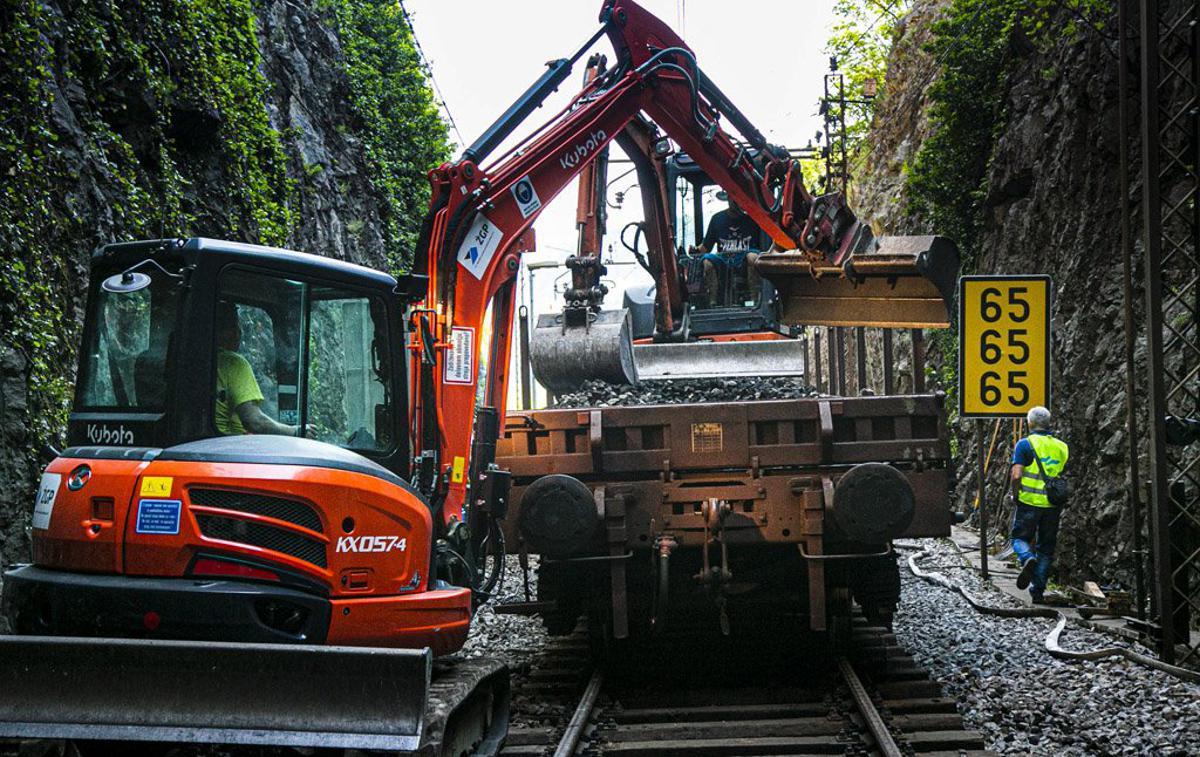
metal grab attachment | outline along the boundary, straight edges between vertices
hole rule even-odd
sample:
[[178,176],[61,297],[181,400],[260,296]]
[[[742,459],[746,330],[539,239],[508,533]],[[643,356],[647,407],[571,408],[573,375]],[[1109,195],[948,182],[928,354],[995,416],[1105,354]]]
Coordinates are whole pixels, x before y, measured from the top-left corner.
[[432,657],[428,649],[418,650],[129,639],[20,636],[0,636],[0,737],[50,738],[239,744],[406,751],[417,750],[422,738],[424,711],[430,688]]
[[955,286],[959,269],[959,254],[956,245],[947,238],[933,236],[881,237],[875,249],[855,254],[842,266],[814,262],[809,255],[801,252],[764,253],[756,262],[758,273],[775,285],[781,304],[781,321],[789,325],[860,326],[895,328],[937,328],[950,326]]

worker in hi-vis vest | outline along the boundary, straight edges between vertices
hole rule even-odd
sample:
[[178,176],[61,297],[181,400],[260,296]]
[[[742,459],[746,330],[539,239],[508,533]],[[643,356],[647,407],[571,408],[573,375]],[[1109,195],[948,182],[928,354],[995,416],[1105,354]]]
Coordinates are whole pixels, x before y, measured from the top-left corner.
[[[1033,603],[1042,604],[1048,575],[1056,544],[1061,509],[1051,504],[1045,492],[1046,479],[1060,476],[1068,459],[1068,445],[1051,434],[1051,414],[1046,407],[1037,406],[1027,412],[1029,435],[1016,445],[1012,456],[1011,485],[1016,507],[1011,538],[1013,547],[1021,567],[1016,586],[1022,590],[1028,587]],[[1040,467],[1035,456],[1041,460]]]

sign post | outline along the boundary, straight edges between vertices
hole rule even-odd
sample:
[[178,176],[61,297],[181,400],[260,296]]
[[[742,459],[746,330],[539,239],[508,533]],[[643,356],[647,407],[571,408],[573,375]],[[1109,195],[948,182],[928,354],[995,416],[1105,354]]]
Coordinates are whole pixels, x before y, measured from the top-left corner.
[[1051,398],[1051,368],[1050,357],[1052,290],[1049,275],[1029,276],[962,276],[959,281],[959,352],[958,389],[960,418],[978,418],[980,546],[981,571],[984,579],[988,579],[987,514],[984,487],[986,460],[984,422],[990,418],[1023,417],[1031,408],[1039,405],[1049,407]]

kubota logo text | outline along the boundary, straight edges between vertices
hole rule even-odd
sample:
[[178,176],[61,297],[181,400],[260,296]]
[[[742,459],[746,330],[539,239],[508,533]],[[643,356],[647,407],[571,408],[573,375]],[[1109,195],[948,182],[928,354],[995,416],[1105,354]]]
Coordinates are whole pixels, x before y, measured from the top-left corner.
[[407,542],[406,538],[391,536],[344,536],[339,538],[336,547],[336,552],[372,553],[380,553],[394,550],[402,552],[406,550]]
[[123,425],[114,428],[104,425],[87,424],[86,436],[91,443],[97,445],[117,445],[130,446],[134,444],[134,435],[132,431],[125,429]]
[[573,168],[604,144],[607,137],[606,131],[598,130],[591,134],[587,140],[576,145],[560,157],[560,165],[565,171]]

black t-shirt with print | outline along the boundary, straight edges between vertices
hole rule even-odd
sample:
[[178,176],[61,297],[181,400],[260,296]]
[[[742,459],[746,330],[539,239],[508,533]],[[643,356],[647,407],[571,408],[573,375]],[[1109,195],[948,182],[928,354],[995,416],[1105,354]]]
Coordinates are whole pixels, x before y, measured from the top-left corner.
[[728,210],[723,210],[714,214],[710,222],[703,241],[705,248],[711,252],[757,252],[765,249],[762,232],[750,217],[745,214],[735,216]]

